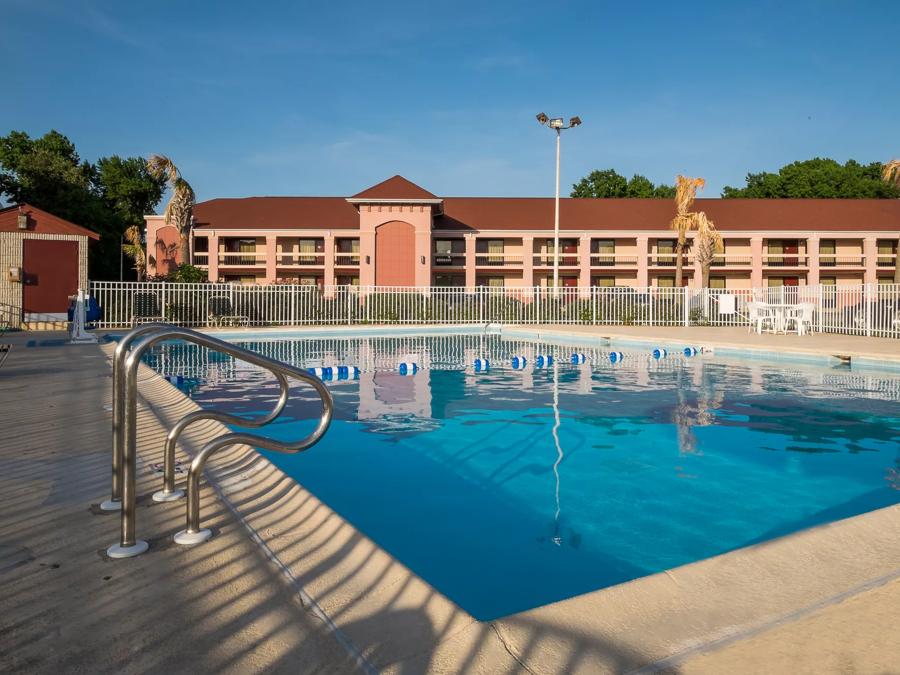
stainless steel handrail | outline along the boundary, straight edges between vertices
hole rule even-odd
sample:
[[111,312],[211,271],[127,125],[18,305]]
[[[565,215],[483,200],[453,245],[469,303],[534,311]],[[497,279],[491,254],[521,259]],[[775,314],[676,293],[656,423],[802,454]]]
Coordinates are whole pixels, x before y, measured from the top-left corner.
[[264,426],[278,418],[286,405],[288,398],[288,385],[284,376],[281,372],[273,372],[281,387],[281,392],[276,406],[265,416],[256,418],[245,418],[214,410],[201,410],[189,413],[179,420],[170,430],[166,439],[164,451],[163,489],[153,494],[154,501],[163,502],[176,500],[184,496],[184,491],[175,488],[175,453],[178,440],[187,427],[195,422],[205,420],[213,420],[236,426],[248,428],[259,428]]
[[[314,387],[323,403],[323,411],[316,429],[305,438],[293,443],[283,443],[262,436],[230,433],[208,442],[192,462],[188,477],[187,526],[187,540],[182,536],[180,543],[195,543],[210,537],[209,533],[199,533],[199,476],[209,456],[219,449],[237,443],[246,443],[280,452],[296,453],[307,449],[320,440],[330,424],[333,414],[333,400],[329,391],[319,379],[302,370],[199,332],[164,324],[157,325],[156,332],[143,331],[127,342],[125,350],[137,337],[141,338],[128,353],[117,374],[119,379],[113,381],[123,383],[120,405],[121,432],[120,479],[122,512],[120,542],[106,550],[112,558],[132,557],[145,551],[149,544],[135,538],[136,495],[135,491],[136,475],[137,369],[144,352],[157,343],[175,339],[191,342],[265,368],[277,376],[282,391],[279,403],[268,417],[273,419],[283,410],[282,398],[286,401],[288,388],[287,377],[303,381]],[[246,420],[237,418],[240,424],[246,425]],[[197,420],[196,416],[183,426]]]
[[114,352],[112,368],[112,463],[111,498],[101,503],[100,508],[109,511],[119,510],[121,506],[122,491],[121,487],[122,475],[122,454],[124,442],[123,410],[125,385],[123,363],[132,343],[140,336],[148,333],[167,329],[171,325],[162,323],[147,323],[136,327],[120,339]]

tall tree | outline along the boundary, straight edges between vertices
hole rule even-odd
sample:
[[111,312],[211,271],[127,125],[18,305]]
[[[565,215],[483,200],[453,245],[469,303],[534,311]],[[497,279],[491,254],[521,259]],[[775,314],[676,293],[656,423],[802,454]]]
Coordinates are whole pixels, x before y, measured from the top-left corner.
[[165,179],[171,191],[171,196],[164,213],[165,223],[174,225],[179,235],[181,254],[181,264],[190,264],[190,254],[189,239],[193,207],[195,203],[195,194],[191,186],[181,175],[177,167],[168,157],[160,155],[151,155],[147,161],[147,168],[151,176],[160,179]]
[[717,253],[721,253],[724,249],[723,239],[713,223],[703,211],[696,214],[696,225],[697,233],[694,244],[694,252],[695,260],[701,265],[701,288],[709,288],[709,281],[710,267]]
[[95,164],[81,160],[71,140],[53,129],[41,137],[32,139],[25,132],[15,131],[0,139],[0,195],[11,202],[27,202],[97,232],[101,240],[90,247],[90,274],[93,279],[118,279],[121,251],[121,237],[129,226],[142,223],[144,214],[152,212],[161,197],[164,182],[150,177],[141,158],[121,158],[117,156],[102,158]]
[[[882,177],[884,182],[900,189],[900,159],[892,159],[883,166]],[[893,280],[895,284],[900,284],[900,237],[895,247],[895,256],[894,261],[895,271]]]
[[629,180],[612,169],[593,171],[573,186],[570,196],[577,198],[667,198],[673,196],[674,188],[663,184],[655,185],[648,179],[642,175],[636,174]]
[[765,172],[747,174],[745,187],[726,186],[721,195],[727,198],[900,198],[900,185],[890,184],[882,179],[883,166],[879,161],[864,165],[852,159],[843,164],[829,158],[816,158],[808,160],[794,162],[779,169],[777,173]]
[[678,175],[675,190],[676,215],[670,223],[670,229],[677,231],[677,241],[675,249],[676,257],[676,270],[675,287],[681,287],[683,278],[683,261],[682,257],[687,238],[687,232],[696,227],[698,223],[698,214],[691,212],[690,209],[696,197],[697,190],[705,186],[705,180],[701,178],[694,178]]

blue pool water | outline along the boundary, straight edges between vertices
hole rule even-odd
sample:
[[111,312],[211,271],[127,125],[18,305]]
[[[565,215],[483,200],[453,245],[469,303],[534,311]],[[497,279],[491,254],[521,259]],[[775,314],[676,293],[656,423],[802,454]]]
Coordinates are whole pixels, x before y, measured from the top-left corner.
[[[900,374],[864,372],[783,362],[744,361],[703,354],[689,359],[677,353],[657,362],[644,348],[626,349],[623,363],[610,364],[605,351],[470,335],[446,337],[247,341],[244,346],[305,367],[343,363],[362,367],[359,381],[331,381],[337,414],[325,441],[301,455],[266,454],[271,461],[436,588],[480,620],[491,619],[650,574],[806,528],[900,502]],[[165,375],[181,375],[197,402],[253,415],[271,406],[278,390],[266,373],[192,346],[174,343],[157,348],[147,360]],[[297,400],[269,431],[283,439],[308,433],[319,407],[307,388],[296,387]],[[556,353],[556,367],[534,370],[534,354]],[[492,359],[491,371],[476,374],[468,364],[483,354]],[[414,376],[396,374],[396,363],[411,360],[423,366]],[[510,356],[528,353],[526,370],[512,370]],[[588,354],[588,364],[574,365],[568,362],[573,350]]]

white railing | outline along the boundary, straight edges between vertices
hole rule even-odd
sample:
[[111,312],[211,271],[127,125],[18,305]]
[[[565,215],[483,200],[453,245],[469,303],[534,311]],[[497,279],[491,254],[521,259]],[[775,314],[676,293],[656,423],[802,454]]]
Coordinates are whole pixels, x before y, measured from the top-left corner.
[[501,267],[506,266],[522,266],[525,256],[521,254],[493,253],[478,252],[475,254],[476,266],[486,266],[488,267],[497,266]]
[[335,266],[359,266],[360,262],[360,253],[356,252],[336,252],[334,255],[334,260]]
[[823,268],[844,267],[865,267],[865,256],[861,254],[851,255],[819,254],[819,266]]
[[592,267],[636,266],[638,263],[638,258],[637,254],[620,254],[592,253],[590,257],[590,263]]
[[464,267],[466,264],[466,253],[462,252],[441,253],[435,252],[432,256],[432,265],[435,267]]
[[254,266],[258,264],[264,264],[266,259],[266,252],[218,252],[218,264],[221,267],[234,266]]
[[[102,309],[102,319],[94,325],[103,328],[121,328],[156,319],[187,326],[233,325],[436,324],[559,324],[688,326],[693,325],[748,326],[748,302],[754,301],[785,305],[808,303],[815,307],[814,330],[825,332],[900,338],[900,284],[788,286],[753,289],[711,289],[644,287],[547,288],[543,287],[412,287],[192,284],[161,282],[104,282],[91,282],[91,292]],[[721,298],[732,295],[736,312],[724,312],[732,303]]]

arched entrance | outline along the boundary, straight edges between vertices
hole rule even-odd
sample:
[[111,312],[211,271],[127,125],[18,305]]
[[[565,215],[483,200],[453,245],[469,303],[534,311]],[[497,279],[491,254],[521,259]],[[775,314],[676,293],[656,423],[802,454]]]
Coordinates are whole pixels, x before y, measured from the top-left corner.
[[375,284],[379,286],[415,286],[415,229],[411,224],[400,221],[391,221],[376,227],[375,256]]

